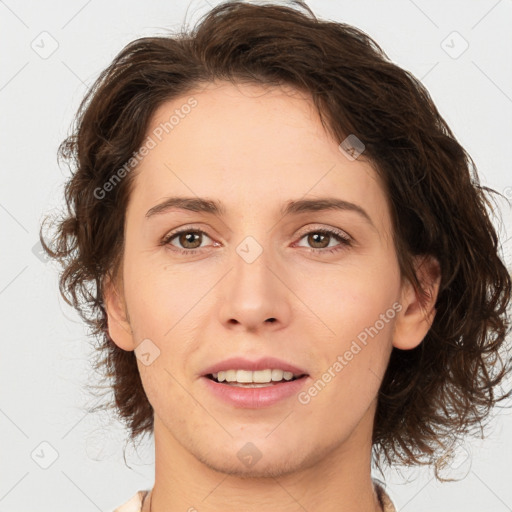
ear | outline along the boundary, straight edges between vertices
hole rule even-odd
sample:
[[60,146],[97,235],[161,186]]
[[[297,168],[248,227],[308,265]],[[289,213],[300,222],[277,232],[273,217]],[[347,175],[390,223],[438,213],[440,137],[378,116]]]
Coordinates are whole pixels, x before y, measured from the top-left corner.
[[133,337],[125,302],[122,282],[117,286],[115,280],[110,274],[105,279],[103,287],[103,296],[105,307],[107,313],[108,327],[108,333],[115,344],[120,348],[127,351],[131,351],[135,349],[135,345],[133,341]]
[[395,328],[393,336],[393,346],[399,349],[408,350],[417,347],[423,340],[431,327],[436,313],[435,304],[438,296],[441,274],[439,262],[432,256],[416,256],[414,263],[417,277],[425,293],[417,292],[409,280],[405,280],[402,286],[401,301],[402,308],[395,323]]

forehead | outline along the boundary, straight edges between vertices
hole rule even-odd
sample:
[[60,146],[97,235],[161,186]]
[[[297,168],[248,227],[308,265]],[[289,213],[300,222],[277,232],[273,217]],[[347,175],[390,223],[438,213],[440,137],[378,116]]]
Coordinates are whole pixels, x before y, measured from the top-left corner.
[[311,98],[293,89],[221,82],[203,86],[161,105],[155,112],[148,126],[146,136],[154,141],[154,146],[138,166],[135,184],[136,201],[150,206],[167,195],[201,196],[218,197],[226,204],[257,205],[264,210],[266,201],[279,203],[279,209],[286,200],[307,197],[335,195],[347,200],[363,200],[372,202],[377,210],[382,209],[386,200],[379,178],[369,163],[361,159],[350,161],[338,148],[340,141],[333,140],[324,128]]
[[[308,162],[313,159],[318,160],[318,154],[325,153],[326,136],[310,98],[289,87],[271,87],[252,84],[233,84],[225,82],[208,83],[190,93],[163,104],[156,111],[148,128],[148,134],[166,125],[173,113],[178,113],[179,120],[174,115],[174,125],[162,137],[167,149],[178,149],[186,143],[193,143],[195,151],[187,152],[187,160],[191,164],[206,157],[215,162],[232,162],[244,168],[249,164],[258,171],[264,171],[263,164],[268,164],[284,158],[291,163]],[[186,105],[193,102],[195,107],[187,109]],[[180,110],[189,112],[180,116]],[[152,156],[161,156],[158,151]]]

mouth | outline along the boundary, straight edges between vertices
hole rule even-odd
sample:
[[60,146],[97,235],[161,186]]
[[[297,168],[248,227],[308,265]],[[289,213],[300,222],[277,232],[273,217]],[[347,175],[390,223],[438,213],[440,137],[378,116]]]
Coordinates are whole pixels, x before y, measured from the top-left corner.
[[231,407],[242,409],[256,409],[270,407],[291,399],[307,386],[311,376],[306,372],[305,367],[301,367],[283,359],[269,356],[264,356],[257,359],[249,359],[243,356],[234,356],[203,369],[200,375],[202,384],[207,395],[223,402]]
[[306,378],[309,374],[301,374],[295,375],[290,372],[284,372],[280,370],[271,370],[269,369],[256,372],[237,370],[222,371],[205,375],[206,378],[218,384],[234,387],[249,388],[256,388],[269,387],[287,383]]
[[232,407],[244,409],[256,409],[269,407],[296,396],[307,384],[309,375],[295,368],[295,373],[281,369],[268,369],[254,371],[239,369],[224,370],[216,372],[204,374],[202,380],[205,385],[205,390]]

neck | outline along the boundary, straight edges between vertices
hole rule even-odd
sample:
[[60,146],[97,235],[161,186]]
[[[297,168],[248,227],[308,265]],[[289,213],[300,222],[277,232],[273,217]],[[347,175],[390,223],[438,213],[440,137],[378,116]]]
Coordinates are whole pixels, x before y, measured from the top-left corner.
[[371,435],[374,412],[370,410],[353,431],[350,437],[318,459],[306,461],[299,466],[275,474],[270,471],[262,476],[252,477],[217,470],[209,462],[207,453],[201,460],[179,443],[156,415],[154,432],[155,442],[155,484],[148,499],[151,504],[151,512],[216,512],[220,510],[226,512],[278,510],[282,512],[293,512],[308,510],[321,510],[325,512],[380,512],[381,510],[371,477]]

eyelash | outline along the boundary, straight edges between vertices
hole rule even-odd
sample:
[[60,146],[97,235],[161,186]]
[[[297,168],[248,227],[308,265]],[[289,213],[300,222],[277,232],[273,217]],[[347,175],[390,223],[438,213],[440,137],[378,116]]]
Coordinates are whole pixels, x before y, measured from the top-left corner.
[[[314,229],[302,234],[298,241],[313,233],[318,234],[328,235],[340,242],[340,246],[333,248],[325,248],[321,249],[313,248],[309,248],[310,251],[316,253],[334,253],[352,245],[352,240],[341,232],[333,229],[325,228],[321,229]],[[183,249],[177,248],[171,245],[170,242],[179,235],[185,233],[190,233],[203,234],[210,238],[208,234],[202,230],[196,229],[186,228],[168,234],[162,240],[161,245],[170,246],[172,251],[180,253],[180,254],[193,255],[201,251],[201,248],[191,249]]]

